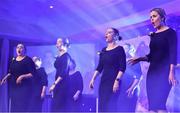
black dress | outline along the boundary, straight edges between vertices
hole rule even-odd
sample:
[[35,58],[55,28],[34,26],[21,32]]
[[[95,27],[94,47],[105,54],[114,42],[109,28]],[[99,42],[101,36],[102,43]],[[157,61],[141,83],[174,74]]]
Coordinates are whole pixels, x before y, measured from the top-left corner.
[[71,58],[69,54],[67,53],[63,54],[62,56],[58,56],[55,61],[54,65],[56,69],[56,73],[55,80],[60,76],[62,79],[56,86],[53,92],[52,107],[52,111],[55,112],[62,112],[67,110],[68,98],[70,98],[68,94],[69,90],[69,72],[68,63],[70,58]]
[[101,73],[103,71],[101,78],[99,90],[99,111],[101,112],[112,111],[116,111],[117,109],[117,102],[119,93],[113,93],[113,85],[117,76],[119,71],[120,71],[124,72],[126,68],[126,56],[123,47],[119,46],[111,50],[108,50],[108,51],[104,48],[101,53],[100,56],[99,62],[98,66],[96,70]]
[[40,112],[42,111],[42,107],[43,99],[41,98],[41,94],[43,87],[43,86],[47,86],[48,84],[47,75],[44,68],[43,67],[39,67],[41,68],[36,69],[36,71],[33,82],[33,89],[34,95],[32,105],[32,111],[35,112]]
[[17,78],[21,75],[30,73],[34,75],[35,71],[35,65],[31,58],[27,56],[23,59],[24,60],[18,61],[14,58],[11,63],[10,66],[9,72],[11,73],[11,76],[9,80],[10,89],[11,107],[11,112],[25,112],[30,111],[30,105],[32,97],[32,78],[29,78],[23,79],[21,83],[20,84],[16,84],[16,82]]
[[150,52],[147,56],[150,63],[149,69],[147,75],[147,93],[149,104],[149,110],[166,110],[166,102],[168,97],[169,91],[170,93],[171,86],[168,81],[170,66],[170,64],[176,64],[177,48],[177,39],[176,32],[172,29],[170,28],[160,33],[156,33],[151,37],[150,46]]
[[[69,91],[70,96],[70,100],[69,103],[70,101],[69,107],[71,107],[69,110],[73,112],[80,112],[81,110],[82,95],[83,87],[83,79],[81,73],[78,71],[77,71],[71,75],[69,75],[70,79],[69,85],[70,87],[70,93]],[[82,91],[81,92],[79,96],[78,100],[74,101],[73,97],[78,90]]]
[[141,68],[139,63],[133,66],[127,65],[126,70],[122,78],[120,88],[120,93],[118,103],[118,111],[121,112],[135,112],[137,100],[138,98],[138,91],[139,93],[137,86],[134,90],[134,95],[133,93],[132,97],[128,97],[128,95],[126,91],[129,89],[132,84],[135,79],[140,79],[142,74],[141,72]]

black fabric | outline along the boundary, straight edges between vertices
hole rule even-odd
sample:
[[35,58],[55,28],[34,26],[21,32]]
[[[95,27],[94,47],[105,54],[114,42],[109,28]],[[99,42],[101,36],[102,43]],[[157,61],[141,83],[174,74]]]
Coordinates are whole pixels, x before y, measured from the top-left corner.
[[34,75],[35,71],[35,65],[31,58],[27,56],[22,60],[20,61],[16,61],[16,58],[13,59],[10,65],[10,69],[9,71],[11,74],[11,76],[9,80],[10,89],[11,107],[11,111],[14,112],[25,112],[30,110],[30,101],[32,98],[32,78],[29,78],[23,79],[21,83],[20,84],[16,84],[16,81],[18,77],[24,74],[26,74],[30,73]]
[[35,75],[33,79],[33,91],[34,95],[33,93],[32,106],[31,111],[36,112],[41,112],[42,110],[42,105],[43,99],[41,98],[41,94],[43,87],[43,86],[47,86],[48,84],[47,75],[44,68],[42,67],[38,69],[37,68]]
[[[71,75],[69,75],[70,79],[69,86],[70,86],[69,95],[70,95],[69,104],[68,104],[70,108],[69,111],[76,112],[80,112],[81,110],[82,95],[83,87],[83,79],[81,73],[78,71],[77,71]],[[78,100],[74,101],[73,97],[76,93],[79,89],[81,92],[79,96]]]
[[71,93],[69,93],[72,98],[74,95],[77,91],[78,90],[80,90],[82,93],[83,89],[83,79],[81,73],[78,71],[77,70],[74,74],[69,76],[70,78],[70,82],[69,83],[70,87],[70,91],[69,92]]
[[56,69],[56,74],[55,79],[56,79],[60,76],[62,79],[56,86],[53,93],[52,106],[52,111],[55,112],[62,112],[67,110],[68,98],[70,98],[68,94],[69,92],[69,71],[68,64],[71,57],[69,57],[71,56],[67,53],[63,54],[62,56],[58,56],[55,61],[54,65]]
[[44,68],[42,67],[38,69],[37,68],[35,75],[33,79],[35,80],[33,80],[33,84],[34,88],[33,86],[33,91],[35,94],[35,96],[40,96],[42,91],[43,86],[48,86],[47,74],[46,73]]
[[114,111],[118,110],[115,108],[118,106],[116,106],[118,98],[118,93],[113,93],[113,85],[119,71],[120,71],[124,72],[126,68],[126,56],[124,50],[121,46],[119,46],[111,50],[106,51],[106,49],[104,48],[101,53],[100,56],[99,63],[96,70],[102,73],[99,90],[99,110],[100,112],[107,111]]
[[151,37],[150,46],[150,52],[147,56],[150,63],[149,69],[147,75],[147,93],[149,104],[149,109],[152,110],[166,110],[166,103],[171,86],[168,81],[169,74],[170,64],[176,64],[177,50],[177,39],[176,32],[172,29],[171,28],[159,33],[155,33],[153,37]]

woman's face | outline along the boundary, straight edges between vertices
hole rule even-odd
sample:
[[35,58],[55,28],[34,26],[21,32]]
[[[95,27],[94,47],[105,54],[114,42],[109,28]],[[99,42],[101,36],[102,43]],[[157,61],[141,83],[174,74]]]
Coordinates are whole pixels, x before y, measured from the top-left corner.
[[17,56],[21,56],[25,54],[25,48],[23,44],[18,44],[16,48],[16,50]]
[[63,44],[63,42],[61,38],[58,38],[56,43],[56,47],[60,50],[62,48]]
[[114,35],[115,37],[114,30],[110,28],[108,29],[107,30],[105,34],[105,36],[106,42],[108,42],[109,43],[114,41]]
[[159,14],[157,14],[159,13],[155,11],[151,11],[150,15],[150,19],[152,24],[154,27],[155,28],[156,28],[160,27],[163,21],[163,20]]

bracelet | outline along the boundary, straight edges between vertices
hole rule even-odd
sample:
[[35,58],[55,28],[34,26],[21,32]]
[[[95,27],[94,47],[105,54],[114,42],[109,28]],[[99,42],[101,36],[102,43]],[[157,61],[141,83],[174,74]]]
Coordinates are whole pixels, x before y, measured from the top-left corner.
[[119,82],[120,80],[120,78],[116,78],[115,80]]

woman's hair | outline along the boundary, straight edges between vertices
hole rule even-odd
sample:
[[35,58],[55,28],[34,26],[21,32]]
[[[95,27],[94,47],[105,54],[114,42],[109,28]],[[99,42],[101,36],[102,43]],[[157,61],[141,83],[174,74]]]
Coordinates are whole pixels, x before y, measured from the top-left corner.
[[150,12],[154,11],[158,13],[163,20],[162,20],[165,24],[166,18],[166,13],[164,9],[160,8],[154,8],[150,10]]
[[41,61],[41,59],[39,57],[35,56],[31,59],[35,62],[37,61]]
[[63,45],[67,47],[67,49],[70,45],[69,39],[67,38],[62,38]]
[[111,26],[111,28],[114,32],[117,37],[117,41],[118,39],[119,41],[123,39],[122,38],[119,34],[119,32],[116,28],[112,28]]

